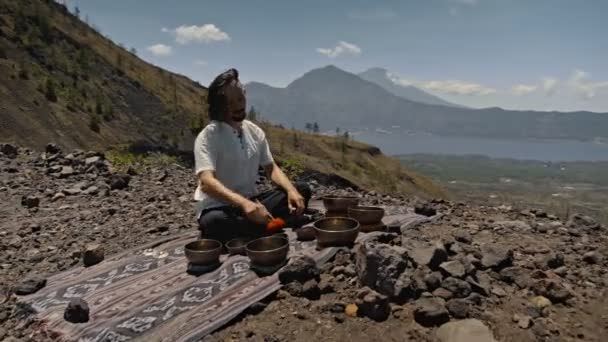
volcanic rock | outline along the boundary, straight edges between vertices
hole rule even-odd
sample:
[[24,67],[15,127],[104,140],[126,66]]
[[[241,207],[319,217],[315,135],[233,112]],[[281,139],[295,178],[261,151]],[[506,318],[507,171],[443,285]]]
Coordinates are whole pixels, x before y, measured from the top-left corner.
[[450,291],[456,298],[463,298],[469,296],[472,290],[471,285],[467,282],[463,280],[456,278],[452,277],[448,277],[442,281],[441,286],[446,289]]
[[385,321],[389,316],[391,311],[389,303],[388,297],[377,292],[367,287],[365,287],[357,292],[357,298],[358,314],[367,317],[376,321]]
[[358,276],[362,285],[368,286],[378,292],[387,296],[392,300],[401,301],[414,297],[417,289],[415,281],[411,279],[411,272],[414,269],[409,260],[407,252],[404,248],[373,242],[367,242],[360,245],[356,253],[356,267]]
[[511,265],[513,260],[513,254],[512,250],[506,248],[498,245],[485,244],[481,246],[481,251],[482,255],[481,264],[484,268],[493,268],[498,270]]
[[419,299],[415,303],[415,307],[413,312],[416,322],[426,327],[437,326],[449,321],[449,313],[445,306],[445,300],[438,298],[432,298],[424,297]]
[[444,271],[448,276],[457,277],[459,278],[464,276],[466,274],[464,265],[463,265],[461,261],[457,260],[451,260],[453,261],[448,261],[440,264],[440,269]]
[[47,279],[35,276],[25,280],[20,283],[16,286],[14,290],[17,295],[27,295],[35,293],[46,285]]
[[437,339],[441,342],[495,342],[493,335],[489,328],[482,322],[476,319],[466,319],[463,320],[446,323],[439,327],[436,332]]
[[470,302],[465,299],[456,298],[450,300],[446,302],[446,307],[451,316],[455,318],[467,318],[469,314],[470,308]]
[[86,267],[91,266],[96,264],[104,260],[104,251],[103,247],[99,244],[95,243],[91,243],[86,246],[83,255],[83,262]]
[[64,319],[69,322],[74,323],[83,323],[89,321],[89,308],[88,303],[84,300],[80,298],[73,298],[69,303],[66,308],[64,312]]
[[444,262],[448,259],[448,255],[446,250],[442,242],[437,241],[430,245],[415,246],[408,251],[411,258],[419,265],[425,265],[430,267],[431,269],[436,270],[442,262]]
[[45,152],[48,154],[56,154],[61,153],[61,149],[56,145],[52,143],[50,143],[46,145]]
[[560,303],[565,301],[572,297],[572,293],[562,285],[556,280],[550,279],[542,279],[535,282],[531,287],[532,291],[538,295],[543,296],[547,298],[553,303]]
[[433,205],[432,205],[428,203],[423,203],[425,204],[420,204],[416,205],[414,209],[415,213],[421,215],[429,217],[433,216],[437,214],[437,212]]
[[109,179],[109,183],[111,191],[112,190],[119,190],[127,188],[129,184],[131,177],[127,174],[113,174]]
[[278,274],[281,284],[286,284],[291,282],[296,281],[303,283],[311,279],[319,279],[320,272],[317,266],[315,261],[311,258],[307,256],[300,256],[292,259],[289,264],[282,269]]

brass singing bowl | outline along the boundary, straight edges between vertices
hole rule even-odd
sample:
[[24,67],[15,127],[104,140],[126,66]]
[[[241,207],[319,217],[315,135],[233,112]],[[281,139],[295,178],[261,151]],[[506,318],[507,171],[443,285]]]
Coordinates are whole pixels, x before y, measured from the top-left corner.
[[220,241],[209,239],[202,239],[186,244],[184,250],[186,256],[188,260],[191,264],[204,265],[209,265],[218,264],[220,256],[222,252],[222,244]]
[[227,242],[225,245],[228,251],[229,255],[246,255],[246,246],[250,239],[239,238],[235,238]]
[[318,244],[324,246],[348,246],[353,244],[359,232],[359,222],[352,218],[346,217],[333,217],[329,218],[323,218],[313,223],[316,232],[316,236]]
[[348,208],[348,216],[358,221],[362,225],[368,225],[380,223],[385,213],[384,209],[380,207],[364,206],[356,206]]
[[359,198],[354,196],[324,196],[323,199],[323,203],[326,211],[331,212],[346,213],[348,208],[352,206],[357,206],[358,202],[359,202]]
[[275,266],[284,262],[287,258],[289,250],[289,241],[283,237],[275,236],[266,236],[249,242],[246,246],[246,253],[253,265],[262,266]]

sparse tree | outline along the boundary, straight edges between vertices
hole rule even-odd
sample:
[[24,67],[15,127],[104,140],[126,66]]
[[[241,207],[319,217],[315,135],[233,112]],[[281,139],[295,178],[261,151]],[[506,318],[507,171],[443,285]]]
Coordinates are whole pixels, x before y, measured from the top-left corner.
[[340,135],[340,128],[338,127],[336,127],[336,135]]
[[45,86],[45,96],[48,100],[52,102],[56,102],[57,101],[57,97],[55,88],[56,88],[54,81],[50,78],[47,78]]
[[80,18],[80,10],[78,6],[75,6],[74,9],[74,13],[77,18]]
[[311,132],[313,128],[313,125],[312,124],[307,122],[305,125],[305,127],[306,131]]
[[314,133],[319,133],[320,128],[319,127],[318,123],[316,122],[314,122],[312,129]]
[[101,115],[103,114],[103,107],[102,100],[100,96],[97,96],[95,100],[95,110],[96,114]]
[[92,115],[89,124],[89,128],[93,131],[97,133],[101,132],[100,131],[100,120],[98,116],[96,115]]
[[135,47],[131,47],[129,51],[130,51],[131,54],[136,55],[137,55],[137,49]]
[[294,148],[298,148],[299,146],[299,141],[298,136],[295,130],[293,133],[293,146]]
[[25,64],[21,63],[20,65],[19,63],[19,70],[18,75],[20,79],[27,80],[29,79],[29,73]]
[[249,120],[254,121],[258,120],[257,119],[257,113],[254,107],[252,106],[251,105],[249,112],[248,111],[248,116]]

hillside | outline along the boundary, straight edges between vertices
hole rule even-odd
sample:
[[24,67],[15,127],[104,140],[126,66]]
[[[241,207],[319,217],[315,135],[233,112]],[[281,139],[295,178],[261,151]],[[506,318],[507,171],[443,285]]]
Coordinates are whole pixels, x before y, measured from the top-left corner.
[[428,93],[414,86],[409,85],[407,86],[401,86],[394,83],[388,76],[388,70],[381,68],[371,68],[358,74],[358,76],[365,80],[375,83],[391,93],[395,95],[411,101],[435,105],[440,105],[452,107],[458,107],[463,108],[464,106],[455,104],[447,101],[441,98]]
[[[61,5],[53,1],[33,0],[8,0],[0,2],[0,142],[10,142],[40,150],[51,141],[65,148],[104,150],[128,147],[140,142],[150,145],[169,147],[186,152],[192,149],[193,140],[207,120],[206,88],[188,78],[161,69],[138,58],[135,51],[129,51],[98,33]],[[410,173],[393,160],[384,156],[373,147],[349,141],[342,144],[341,139],[301,134],[302,144],[290,147],[284,142],[295,133],[265,124],[270,133],[270,144],[279,158],[300,171],[317,171],[339,175],[358,187],[393,192],[438,194],[439,190],[423,177]]]
[[395,125],[407,130],[426,132],[446,136],[460,136],[525,139],[564,139],[591,140],[595,137],[606,137],[608,133],[608,117],[607,113],[575,112],[562,113],[558,112],[513,111],[496,108],[476,109],[447,107],[410,101],[389,92],[377,84],[364,80],[358,76],[333,66],[328,66],[312,70],[295,80],[285,88],[274,88],[258,83],[247,84],[248,96],[252,105],[265,114],[265,118],[288,126],[303,127],[308,122],[316,122],[324,129],[332,130],[337,127],[350,130],[357,130],[365,127],[388,128]]
[[52,1],[30,0],[7,0],[0,2],[0,96],[2,100],[0,134],[3,139],[38,148],[51,141],[67,147],[99,148],[141,140],[156,144],[169,144],[181,147],[192,145],[193,135],[202,125],[201,119],[206,111],[206,89],[182,76],[171,73],[142,61],[133,52],[129,52],[104,37],[70,13],[63,6]]

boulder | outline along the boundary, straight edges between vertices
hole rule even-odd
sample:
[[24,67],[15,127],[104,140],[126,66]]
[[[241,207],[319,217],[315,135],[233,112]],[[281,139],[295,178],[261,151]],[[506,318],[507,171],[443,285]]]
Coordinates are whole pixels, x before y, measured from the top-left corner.
[[459,298],[449,300],[446,304],[446,308],[452,317],[461,319],[469,316],[470,307],[470,303],[468,300]]
[[59,178],[66,178],[72,176],[75,172],[73,168],[69,166],[63,166],[61,170],[58,175]]
[[14,290],[17,295],[27,295],[35,293],[46,285],[47,279],[38,276],[34,276],[23,281],[15,286]]
[[301,296],[311,300],[316,300],[320,298],[321,292],[318,283],[315,279],[310,279],[302,284],[302,291]]
[[87,302],[81,298],[73,298],[68,304],[64,312],[64,319],[69,322],[74,323],[84,323],[89,321],[89,307]]
[[411,276],[414,269],[409,258],[406,249],[399,247],[370,241],[360,245],[356,252],[356,268],[359,279],[362,285],[367,286],[376,291],[387,296],[392,300],[400,302],[416,296],[417,288],[416,281]]
[[385,321],[389,316],[391,311],[389,303],[388,297],[377,292],[367,287],[365,287],[358,291],[356,303],[358,307],[358,314],[367,317],[376,321]]
[[510,284],[515,284],[522,289],[527,287],[531,284],[531,279],[529,275],[529,270],[524,269],[520,267],[507,267],[500,271],[500,278],[501,280]]
[[449,313],[445,306],[445,302],[443,299],[430,297],[423,297],[416,301],[413,313],[415,321],[421,325],[427,327],[434,326],[438,326],[449,321]]
[[563,303],[574,295],[566,288],[556,280],[552,279],[540,279],[533,284],[531,288],[534,293],[540,296],[546,297],[548,299],[553,303]]
[[86,166],[95,165],[102,161],[102,158],[99,156],[94,156],[86,158],[84,162]]
[[458,260],[454,260],[450,261],[444,262],[440,264],[439,268],[443,271],[449,276],[460,278],[464,276],[466,273],[465,268],[462,262]]
[[457,278],[452,277],[448,277],[442,281],[441,286],[451,292],[455,298],[464,298],[470,295],[472,291],[471,286],[468,282]]
[[448,260],[448,256],[447,252],[443,243],[439,241],[436,241],[431,244],[420,244],[408,249],[408,253],[411,258],[419,265],[427,266],[433,270],[437,270],[440,264]]
[[429,217],[433,216],[437,214],[437,212],[435,208],[432,204],[426,203],[422,204],[420,204],[416,205],[414,209],[415,213],[421,215]]
[[481,248],[482,257],[481,262],[482,267],[487,268],[492,268],[496,270],[499,270],[505,267],[512,265],[513,259],[513,254],[512,250],[502,246],[490,244],[483,244]]
[[303,283],[309,280],[314,279],[319,279],[320,271],[313,259],[307,256],[299,256],[292,259],[288,265],[282,268],[278,275],[280,280],[281,284],[286,284],[291,282],[296,281]]
[[490,329],[482,322],[476,319],[464,319],[466,320],[455,321],[443,324],[437,329],[436,334],[437,339],[441,342],[496,342]]
[[86,267],[91,266],[96,264],[104,260],[104,251],[103,247],[99,244],[95,243],[91,243],[86,246],[83,255],[83,262]]

